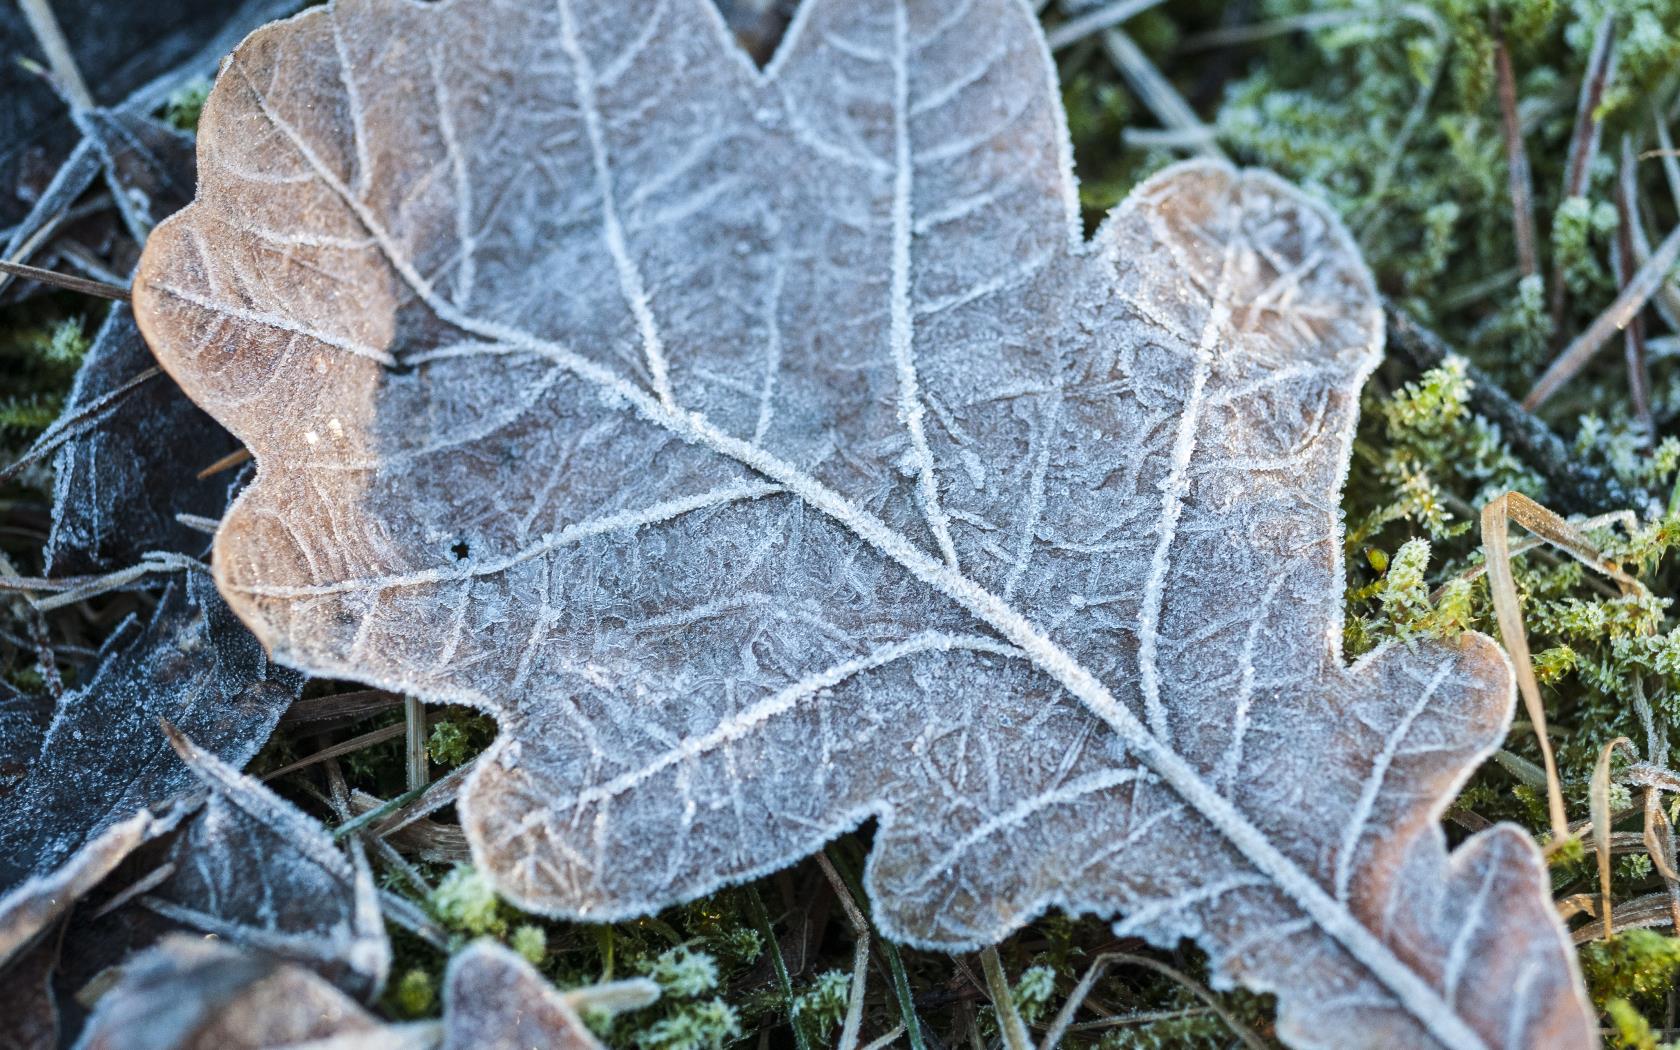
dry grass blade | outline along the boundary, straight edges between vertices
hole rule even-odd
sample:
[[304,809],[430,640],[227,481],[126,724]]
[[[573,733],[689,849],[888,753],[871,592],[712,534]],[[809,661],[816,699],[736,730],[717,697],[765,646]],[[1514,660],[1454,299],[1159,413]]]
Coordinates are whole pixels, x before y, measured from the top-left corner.
[[149,367],[104,395],[91,401],[76,412],[62,416],[40,435],[27,452],[16,461],[0,471],[0,482],[15,476],[22,468],[59,448],[64,443],[78,436],[96,424],[102,413],[115,405],[143,384],[161,374],[157,367]]
[[202,480],[209,477],[247,462],[252,458],[249,449],[240,448],[218,459],[198,472],[195,478]]
[[1105,6],[1088,11],[1047,31],[1046,40],[1052,51],[1060,50],[1103,30],[1118,26],[1135,16],[1159,4],[1162,0],[1120,0]]
[[1568,824],[1553,752],[1546,730],[1546,716],[1533,668],[1510,562],[1508,515],[1511,502],[1518,494],[1508,493],[1487,504],[1482,513],[1481,528],[1490,589],[1502,640],[1513,664],[1521,697],[1536,733],[1546,776],[1548,814],[1552,829],[1554,845],[1566,839]]
[[[416,857],[429,863],[445,865],[470,862],[471,856],[464,833],[458,825],[439,823],[420,818],[389,834],[375,840],[387,844],[403,855]],[[352,808],[358,817],[387,805],[387,800],[359,791],[352,791]]]
[[402,697],[385,691],[368,689],[299,700],[290,707],[282,719],[283,724],[293,726],[309,724],[317,731],[360,720],[402,704]]
[[1613,740],[1603,747],[1591,777],[1590,794],[1590,810],[1593,824],[1592,831],[1600,884],[1601,914],[1605,940],[1613,936],[1611,890],[1611,826],[1609,796],[1611,757],[1620,746],[1632,751],[1631,741],[1624,737]]
[[[1618,217],[1616,267],[1619,287],[1625,291],[1636,275],[1636,234],[1639,224],[1637,208],[1636,163],[1631,140],[1625,135],[1621,142],[1619,170],[1614,197]],[[1632,412],[1641,430],[1643,443],[1648,447],[1654,438],[1655,428],[1651,408],[1650,384],[1643,319],[1636,311],[1623,330]],[[1666,284],[1666,274],[1658,274],[1652,289],[1653,295]]]
[[[1647,894],[1621,903],[1617,908],[1610,932],[1619,933],[1632,929],[1644,929],[1671,926],[1674,920],[1668,893],[1658,891]],[[1571,939],[1577,945],[1603,939],[1605,928],[1601,922],[1594,921],[1572,930]],[[1576,902],[1577,908],[1575,914],[1586,913],[1595,919],[1599,918],[1597,905],[1592,903],[1592,896],[1583,894],[1586,902]]]
[[37,611],[46,612],[77,603],[126,586],[148,575],[168,572],[197,570],[209,574],[209,567],[193,558],[172,551],[151,551],[139,563],[117,571],[92,578],[59,593],[31,602]]
[[1642,842],[1656,869],[1666,883],[1674,883],[1680,880],[1672,862],[1672,833],[1667,817],[1660,804],[1661,796],[1657,789],[1649,788],[1644,792],[1644,824],[1642,832]]
[[423,787],[431,780],[426,747],[427,718],[424,706],[418,698],[410,696],[403,700],[405,722],[405,762],[407,786],[411,791]]
[[402,735],[405,731],[405,725],[398,723],[378,729],[328,747],[264,775],[261,779],[266,782],[328,760],[359,751]]
[[1538,268],[1531,170],[1523,142],[1518,111],[1517,86],[1508,47],[1499,24],[1498,9],[1492,8],[1498,98],[1508,167],[1508,184],[1512,207],[1513,232],[1517,250],[1519,267],[1525,276],[1535,274]]
[[836,1050],[855,1050],[861,1029],[862,1013],[866,991],[870,928],[867,919],[853,898],[844,880],[823,851],[815,855],[818,863],[842,905],[855,937],[853,970],[847,1008]]
[[1206,127],[1188,103],[1128,35],[1118,29],[1109,29],[1102,36],[1105,51],[1132,91],[1166,128],[1194,134],[1195,152],[1208,157],[1224,159],[1224,153],[1218,146],[1210,129]]
[[[1585,194],[1592,161],[1597,151],[1600,134],[1598,111],[1608,83],[1614,74],[1616,51],[1614,44],[1614,9],[1607,9],[1595,28],[1592,48],[1579,93],[1575,120],[1566,167],[1561,199],[1565,200]],[[1554,331],[1561,331],[1567,293],[1562,260],[1554,260],[1550,286],[1550,301]]]
[[1031,1043],[1024,1023],[1014,1002],[1012,991],[995,947],[989,947],[979,953],[986,984],[1006,1046],[1011,1050],[1031,1050]]
[[48,0],[19,0],[19,4],[42,51],[48,60],[55,86],[75,108],[92,108],[94,102]]
[[1137,966],[1151,970],[1178,983],[1197,996],[1224,1022],[1240,1043],[1251,1050],[1264,1050],[1267,1044],[1251,1029],[1227,1009],[1209,989],[1170,965],[1148,957],[1119,952],[1101,954],[1096,957],[1055,1018],[1038,1050],[1053,1050],[1072,1027],[1072,1020],[1096,983],[1110,966],[1116,964]]
[[1546,717],[1533,667],[1511,564],[1512,555],[1508,525],[1513,520],[1538,537],[1616,582],[1624,593],[1643,593],[1643,585],[1605,558],[1579,528],[1533,500],[1517,492],[1508,492],[1483,507],[1481,523],[1486,569],[1500,633],[1515,670],[1519,691],[1536,733],[1546,772],[1548,810],[1553,832],[1552,849],[1570,837],[1553,753],[1546,729]]
[[127,302],[129,298],[129,289],[121,286],[15,262],[0,261],[0,273],[5,273],[15,277],[33,281],[70,291],[115,301]]

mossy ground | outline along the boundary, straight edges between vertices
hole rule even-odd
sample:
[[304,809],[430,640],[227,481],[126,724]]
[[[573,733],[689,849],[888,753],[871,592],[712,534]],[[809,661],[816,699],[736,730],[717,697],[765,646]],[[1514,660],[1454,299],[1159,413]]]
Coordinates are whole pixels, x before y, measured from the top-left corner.
[[[1591,534],[1649,593],[1625,595],[1577,562],[1542,547],[1516,559],[1515,572],[1570,817],[1586,818],[1591,771],[1605,743],[1625,735],[1649,759],[1680,740],[1680,630],[1669,601],[1680,579],[1680,441],[1673,437],[1680,408],[1680,341],[1664,308],[1643,312],[1650,430],[1634,402],[1620,334],[1542,412],[1578,465],[1619,483],[1629,505],[1587,504],[1557,482],[1557,463],[1523,458],[1486,405],[1492,383],[1521,398],[1549,361],[1615,299],[1630,214],[1655,244],[1679,223],[1680,163],[1661,152],[1680,97],[1680,4],[1673,0],[1344,2],[1174,0],[1131,19],[1124,29],[1211,131],[1139,132],[1160,126],[1096,35],[1059,54],[1086,214],[1093,223],[1139,179],[1184,154],[1184,143],[1211,142],[1236,161],[1270,167],[1326,197],[1348,221],[1393,309],[1429,327],[1464,356],[1426,371],[1396,353],[1370,382],[1346,492],[1347,648],[1350,658],[1387,640],[1476,629],[1497,635],[1475,524],[1479,507],[1509,488],[1577,516],[1632,511]],[[503,938],[564,986],[647,972],[668,991],[660,1005],[601,1025],[612,1044],[655,1050],[732,1044],[828,1046],[846,1009],[853,938],[843,910],[815,862],[642,921],[599,927],[547,921],[511,910],[470,870],[417,859],[413,875],[386,871],[389,889],[417,900],[452,944],[478,934]],[[0,308],[0,452],[13,459],[58,411],[100,307],[60,294]],[[919,1018],[929,1047],[988,1044],[997,1034],[978,960],[896,949],[877,940],[871,955],[865,1033]],[[1119,966],[1095,986],[1067,1046],[1231,1045],[1232,1029],[1184,983],[1136,966]],[[1675,1037],[1680,944],[1667,927],[1585,942],[1581,959],[1613,1042],[1644,1048]],[[1159,953],[1114,937],[1103,922],[1052,915],[1031,924],[1000,948],[1029,1023],[1049,1018],[1095,956],[1107,950],[1146,954],[1201,982],[1206,968],[1195,949]],[[1549,828],[1534,729],[1520,714],[1503,752],[1471,781],[1454,808],[1450,836],[1490,820],[1516,820],[1544,839]],[[20,573],[37,573],[51,477],[36,467],[3,491],[0,545]],[[431,1014],[447,950],[397,929],[397,962],[383,1005],[395,1017]],[[1596,30],[1610,12],[1616,65],[1592,114],[1599,141],[1575,193],[1564,184]],[[495,733],[482,715],[434,710],[427,741],[434,776],[469,760]],[[405,753],[399,739],[348,756],[342,766],[352,785],[387,799],[405,789]],[[1611,892],[1621,904],[1665,892],[1659,864],[1635,848],[1616,857]],[[1598,893],[1595,861],[1580,847],[1558,850],[1552,873],[1558,899]],[[21,624],[7,622],[0,646],[7,676],[35,689],[43,682]],[[1531,174],[1531,207],[1516,205],[1504,130],[1514,112]],[[1232,1017],[1269,1039],[1269,1001],[1239,992],[1219,995]],[[867,846],[867,828],[830,846],[835,867],[855,878]],[[284,730],[258,761],[270,767],[323,744]],[[1640,830],[1638,808],[1625,788],[1612,788],[1612,810],[1631,810],[1617,830]],[[307,770],[281,785],[324,817]],[[1532,266],[1519,245],[1522,213],[1532,213]],[[170,118],[189,125],[197,109],[189,97],[172,104]],[[340,731],[340,739],[401,717],[398,711]],[[56,670],[73,683],[79,665],[66,660]],[[1515,109],[1501,108],[1502,85],[1514,91]]]

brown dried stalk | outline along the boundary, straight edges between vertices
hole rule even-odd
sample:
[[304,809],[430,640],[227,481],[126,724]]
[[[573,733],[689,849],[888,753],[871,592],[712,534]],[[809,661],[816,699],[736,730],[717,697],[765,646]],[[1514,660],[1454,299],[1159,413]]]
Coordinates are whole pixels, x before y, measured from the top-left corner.
[[1503,35],[1497,7],[1490,10],[1495,43],[1495,67],[1503,133],[1508,166],[1508,182],[1512,205],[1513,230],[1520,270],[1525,276],[1536,274],[1538,267],[1531,170],[1523,142],[1519,118],[1516,82],[1508,47]]

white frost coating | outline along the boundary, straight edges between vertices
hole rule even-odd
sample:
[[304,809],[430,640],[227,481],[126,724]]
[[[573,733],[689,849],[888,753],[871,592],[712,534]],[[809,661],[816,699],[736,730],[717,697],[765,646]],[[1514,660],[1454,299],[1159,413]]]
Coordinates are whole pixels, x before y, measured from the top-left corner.
[[646,361],[655,391],[664,405],[674,406],[663,344],[648,301],[648,294],[638,266],[627,244],[616,201],[615,182],[596,95],[595,74],[590,61],[578,44],[573,0],[555,0],[560,17],[560,38],[574,75],[577,101],[589,142],[601,206],[603,234],[616,271],[624,297],[640,332]]
[[[1280,995],[1280,1031],[1299,1045],[1575,1045],[1592,1026],[1530,842],[1498,828],[1448,856],[1434,819],[1510,718],[1510,669],[1486,639],[1384,652],[1350,669],[1340,665],[1339,488],[1362,379],[1375,362],[1381,318],[1370,281],[1339,224],[1274,178],[1204,163],[1176,168],[1139,187],[1088,246],[1076,234],[1065,131],[1043,42],[1019,0],[811,0],[765,73],[743,61],[705,0],[412,5],[343,0],[249,42],[205,110],[203,163],[220,173],[193,208],[155,233],[136,291],[137,312],[165,367],[257,453],[260,477],[226,519],[216,546],[219,583],[259,634],[292,663],[495,712],[505,734],[462,798],[476,860],[526,907],[598,918],[638,914],[779,868],[871,815],[881,822],[867,880],[884,931],[912,943],[955,949],[993,941],[1049,906],[1119,915],[1158,943],[1196,936],[1225,976]],[[408,158],[408,196],[350,193],[342,130],[290,90],[332,91],[326,22],[350,42],[400,39],[437,49],[439,68],[386,74],[363,122],[376,156]],[[272,248],[202,255],[191,245],[243,223],[291,236],[282,276],[253,280]],[[298,329],[377,349],[409,365],[396,373],[345,353],[325,384],[292,360],[329,351]],[[343,420],[346,468],[315,467],[300,452],[314,418]],[[474,230],[478,290],[470,309],[433,288]],[[355,316],[319,275],[378,293]],[[308,173],[290,190],[240,181],[251,170]],[[1462,913],[1496,863],[1501,886],[1476,917]],[[272,392],[267,407],[248,403],[252,374]],[[297,317],[285,333],[244,318]]]
[[914,164],[910,139],[909,63],[907,14],[902,6],[894,6],[891,62],[893,83],[892,113],[894,160],[893,164],[890,302],[892,355],[898,380],[898,409],[900,418],[908,432],[917,472],[917,491],[923,513],[943,557],[954,570],[960,566],[941,501],[937,476],[924,428],[925,409],[922,402],[914,359],[914,310],[911,300],[912,240],[914,226],[912,201]]

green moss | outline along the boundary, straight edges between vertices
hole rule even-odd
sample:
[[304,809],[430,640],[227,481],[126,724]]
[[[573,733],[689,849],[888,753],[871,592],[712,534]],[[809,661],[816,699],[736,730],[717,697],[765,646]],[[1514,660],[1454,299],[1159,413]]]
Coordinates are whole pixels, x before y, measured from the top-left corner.
[[431,894],[430,905],[434,916],[447,927],[471,935],[500,935],[506,932],[507,924],[502,905],[488,879],[474,867],[462,865],[450,871]]

